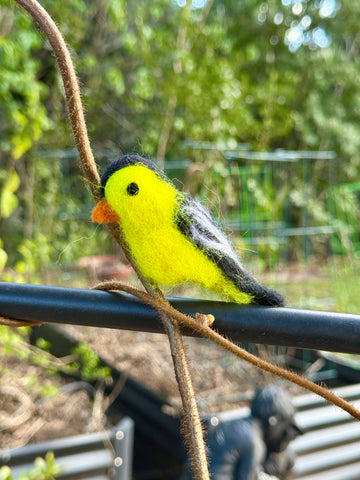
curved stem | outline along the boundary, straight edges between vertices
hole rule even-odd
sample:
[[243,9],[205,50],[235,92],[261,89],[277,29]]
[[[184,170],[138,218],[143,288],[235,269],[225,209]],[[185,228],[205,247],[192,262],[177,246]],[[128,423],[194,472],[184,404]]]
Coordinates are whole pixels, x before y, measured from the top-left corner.
[[297,374],[266,361],[248,352],[244,349],[235,344],[230,340],[224,337],[204,323],[200,322],[193,318],[178,311],[166,302],[160,302],[147,294],[147,293],[129,285],[116,281],[112,282],[110,281],[96,286],[95,289],[104,290],[121,290],[134,296],[155,309],[161,314],[165,313],[176,320],[180,323],[194,330],[240,358],[263,370],[292,382],[320,396],[344,410],[358,420],[360,420],[360,411],[355,407],[326,388],[319,385]]
[[168,315],[163,311],[158,311],[169,340],[171,352],[173,359],[174,369],[183,406],[182,430],[187,446],[193,471],[194,479],[209,480],[209,475],[207,465],[207,459],[203,435],[203,431],[195,395],[192,383],[184,346],[183,337],[179,326],[172,316]]
[[[67,107],[75,141],[79,154],[81,167],[89,183],[93,195],[97,200],[99,196],[98,186],[100,182],[99,176],[89,142],[78,82],[69,51],[60,32],[55,23],[43,7],[35,0],[14,0],[30,14],[50,43],[54,52],[65,89]],[[204,441],[201,430],[201,425],[184,348],[180,327],[166,313],[162,313],[161,318],[168,335],[176,375],[182,399],[185,414],[184,419],[185,430],[188,434],[190,449],[195,480],[208,480],[209,476],[207,466]],[[151,298],[161,300],[165,298],[159,292],[155,292],[143,276],[131,255],[118,226],[113,224],[108,227],[116,240],[120,245],[128,259]]]
[[35,321],[34,322],[28,321],[23,321],[15,319],[8,318],[1,316],[0,317],[0,325],[2,325],[12,327],[17,327],[15,328],[26,326],[26,327],[31,326],[39,326],[43,324],[45,322]]

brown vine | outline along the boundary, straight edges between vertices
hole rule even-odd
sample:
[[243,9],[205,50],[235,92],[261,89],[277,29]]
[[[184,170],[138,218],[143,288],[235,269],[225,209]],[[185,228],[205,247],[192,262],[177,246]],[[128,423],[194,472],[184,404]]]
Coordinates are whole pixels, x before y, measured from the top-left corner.
[[131,294],[143,302],[155,309],[160,313],[165,312],[181,324],[190,328],[196,331],[203,336],[211,340],[230,352],[242,359],[261,369],[292,382],[322,397],[345,411],[358,420],[360,420],[360,411],[355,407],[326,388],[316,384],[304,377],[266,361],[252,354],[235,344],[230,340],[224,337],[214,330],[205,322],[191,317],[180,312],[175,309],[167,302],[160,302],[147,294],[147,293],[125,283],[114,281],[108,281],[94,287],[95,289],[109,291],[121,291]]
[[[63,81],[68,112],[77,149],[78,149],[81,167],[90,186],[93,196],[97,200],[99,196],[98,186],[100,182],[98,173],[89,141],[81,99],[79,86],[72,60],[63,38],[55,23],[43,7],[35,0],[14,0],[28,12],[50,43],[56,58],[58,67]],[[205,445],[203,438],[201,423],[194,393],[180,329],[176,322],[165,312],[161,312],[160,316],[169,340],[175,373],[183,406],[183,428],[189,448],[189,454],[193,469],[194,478],[200,480],[209,480],[209,475],[207,465]],[[132,257],[125,243],[120,230],[116,224],[109,224],[109,230],[122,248],[130,263],[136,272],[144,287],[152,298],[164,302],[165,300],[160,290],[154,290],[142,275]]]

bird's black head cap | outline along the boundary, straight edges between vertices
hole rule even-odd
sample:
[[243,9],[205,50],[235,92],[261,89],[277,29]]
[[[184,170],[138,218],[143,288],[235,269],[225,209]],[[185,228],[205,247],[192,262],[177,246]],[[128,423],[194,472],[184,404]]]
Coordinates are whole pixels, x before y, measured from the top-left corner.
[[101,177],[101,185],[102,195],[104,195],[104,188],[109,178],[117,171],[121,169],[129,166],[138,165],[144,165],[149,169],[155,172],[164,179],[166,178],[163,172],[150,160],[134,154],[126,154],[119,157],[112,161],[106,170]]

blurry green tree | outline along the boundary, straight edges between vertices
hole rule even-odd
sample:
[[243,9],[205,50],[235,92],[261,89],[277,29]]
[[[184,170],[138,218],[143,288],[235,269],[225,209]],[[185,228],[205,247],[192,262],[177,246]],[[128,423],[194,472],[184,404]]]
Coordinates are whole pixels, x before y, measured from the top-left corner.
[[[360,120],[360,101],[358,91],[360,80],[358,23],[360,19],[360,3],[355,0],[250,0],[241,3],[235,0],[207,1],[158,0],[131,2],[124,0],[66,0],[59,2],[44,0],[43,4],[58,24],[72,50],[81,84],[92,146],[138,152],[160,159],[176,159],[187,155],[193,161],[207,161],[221,170],[222,159],[216,153],[206,153],[196,150],[184,151],[184,140],[207,141],[232,147],[245,142],[255,150],[288,149],[335,150],[346,166],[336,173],[338,182],[353,181],[359,174]],[[52,257],[58,256],[68,238],[69,228],[54,221],[54,204],[65,199],[57,192],[59,183],[64,181],[58,164],[39,159],[37,150],[72,146],[61,87],[49,46],[38,33],[29,19],[9,0],[0,0],[0,185],[2,189],[0,221],[4,246],[0,253],[0,268],[4,266],[6,251],[19,261],[23,234],[37,243],[40,231],[50,235]],[[314,181],[322,183],[327,161],[317,161]],[[66,215],[73,214],[78,207],[73,197]],[[20,176],[21,188],[14,190],[16,174]],[[85,233],[86,227],[75,229],[78,237]],[[15,209],[18,196],[21,208]]]

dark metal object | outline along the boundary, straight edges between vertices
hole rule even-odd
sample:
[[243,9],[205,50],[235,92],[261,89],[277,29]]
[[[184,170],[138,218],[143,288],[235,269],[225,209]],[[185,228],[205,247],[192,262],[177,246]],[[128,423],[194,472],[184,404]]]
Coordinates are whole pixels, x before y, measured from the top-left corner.
[[[360,315],[343,314],[339,313],[255,306],[244,306],[228,303],[188,299],[170,298],[170,302],[176,309],[191,315],[197,312],[214,314],[216,321],[214,326],[219,332],[235,341],[289,346],[301,348],[351,353],[360,353]],[[0,316],[31,321],[41,321],[53,323],[82,325],[163,333],[162,325],[155,310],[141,303],[129,295],[99,291],[7,283],[0,283]],[[184,329],[185,335],[197,335],[188,329]]]
[[[292,480],[358,480],[360,476],[360,424],[343,410],[335,409],[333,405],[329,405],[323,398],[312,394],[306,394],[293,398],[293,403],[297,410],[295,417],[296,423],[305,432],[291,443],[291,449],[296,453],[295,466],[291,474]],[[249,409],[245,407],[239,409],[209,415],[206,419],[210,429],[222,423],[229,423],[243,419],[249,415]],[[355,384],[334,389],[334,393],[352,403],[358,404],[360,400],[360,384]]]
[[[0,450],[0,465],[10,465],[14,477],[25,471],[31,470],[34,460],[38,457],[44,457],[48,451],[54,452],[56,464],[60,467],[61,472],[56,478],[60,480],[79,480],[85,478],[89,480],[130,480],[132,476],[132,459],[134,432],[134,421],[128,417],[124,417],[113,429],[106,432],[85,434],[28,445],[17,448]],[[112,442],[115,453],[115,458],[109,446]],[[115,476],[111,474],[111,470],[115,472]]]
[[134,435],[134,423],[132,419],[128,417],[125,417],[114,433],[113,441],[115,453],[114,463],[115,473],[115,480],[131,480],[132,476],[133,451]]

